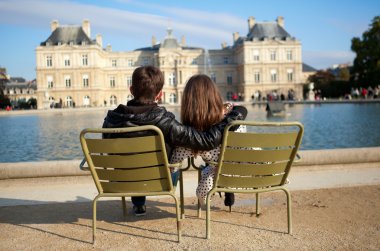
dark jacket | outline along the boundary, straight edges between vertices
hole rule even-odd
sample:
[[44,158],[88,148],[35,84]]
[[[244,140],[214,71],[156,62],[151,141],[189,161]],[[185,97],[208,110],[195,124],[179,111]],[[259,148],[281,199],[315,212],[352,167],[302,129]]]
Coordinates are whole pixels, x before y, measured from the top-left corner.
[[[168,154],[170,155],[172,146],[180,146],[190,148],[197,150],[210,150],[215,148],[222,143],[221,142],[224,128],[231,120],[241,120],[245,118],[247,114],[246,108],[242,107],[237,107],[226,116],[223,121],[204,132],[199,131],[191,127],[183,125],[175,119],[175,115],[172,113],[167,111],[165,107],[159,106],[155,103],[149,104],[142,104],[134,100],[128,102],[127,106],[121,104],[114,110],[110,110],[104,120],[103,128],[119,128],[132,126],[149,125],[154,125],[161,129],[165,139]],[[107,138],[112,136],[106,134],[102,137]],[[119,137],[129,137],[126,135],[116,135]],[[129,135],[130,136],[138,136],[136,135]]]

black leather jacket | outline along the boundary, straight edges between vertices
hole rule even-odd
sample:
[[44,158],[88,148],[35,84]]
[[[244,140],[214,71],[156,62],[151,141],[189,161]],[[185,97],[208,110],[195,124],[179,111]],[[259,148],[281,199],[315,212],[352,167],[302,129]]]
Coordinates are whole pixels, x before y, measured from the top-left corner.
[[[180,146],[190,148],[197,150],[210,150],[216,148],[221,143],[224,127],[233,120],[244,120],[248,112],[245,107],[238,106],[233,110],[218,124],[208,130],[203,132],[182,124],[175,119],[175,115],[172,113],[167,111],[165,107],[159,106],[154,103],[146,105],[147,104],[141,104],[134,100],[128,102],[127,106],[121,104],[114,110],[110,110],[104,120],[103,128],[119,128],[132,126],[149,125],[154,125],[161,129],[165,139],[168,155],[170,156],[172,146]],[[109,138],[112,136],[104,134],[103,138]],[[118,137],[128,137],[128,135],[118,135]]]

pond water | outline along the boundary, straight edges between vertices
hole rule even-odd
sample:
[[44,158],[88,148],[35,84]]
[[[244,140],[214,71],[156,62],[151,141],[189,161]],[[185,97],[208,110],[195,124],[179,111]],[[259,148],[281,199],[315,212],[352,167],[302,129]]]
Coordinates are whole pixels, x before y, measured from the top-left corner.
[[[0,162],[13,162],[79,159],[83,157],[79,141],[79,133],[83,128],[92,127],[101,127],[106,111],[90,110],[86,112],[71,112],[38,114],[18,116],[0,116]],[[301,150],[345,148],[380,147],[380,103],[364,103],[358,104],[351,103],[337,104],[306,104],[286,105],[287,117],[267,117],[264,105],[246,105],[248,112],[247,120],[260,121],[298,121],[303,123],[305,130]],[[169,109],[178,117],[179,107]]]

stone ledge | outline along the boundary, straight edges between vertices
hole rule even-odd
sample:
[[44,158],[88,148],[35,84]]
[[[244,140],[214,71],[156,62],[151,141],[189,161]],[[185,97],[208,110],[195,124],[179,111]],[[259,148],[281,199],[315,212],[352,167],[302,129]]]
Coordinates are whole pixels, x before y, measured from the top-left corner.
[[[312,150],[300,151],[301,161],[294,164],[294,168],[309,168],[314,169],[337,168],[344,166],[350,167],[373,166],[380,167],[380,147],[372,147],[370,148],[331,149],[327,150]],[[89,172],[80,170],[79,167],[81,160],[69,160],[65,161],[54,161],[32,162],[6,163],[0,163],[0,180],[7,179],[25,178],[48,177],[71,176],[78,176],[89,175]],[[203,161],[196,159],[196,165],[201,165]]]

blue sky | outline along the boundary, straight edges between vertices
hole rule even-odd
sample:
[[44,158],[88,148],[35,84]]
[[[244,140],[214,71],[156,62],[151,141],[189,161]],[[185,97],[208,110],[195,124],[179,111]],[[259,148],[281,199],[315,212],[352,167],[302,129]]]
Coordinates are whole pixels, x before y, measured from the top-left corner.
[[93,1],[87,0],[0,0],[0,44],[1,48],[0,59],[0,66],[7,68],[8,74],[14,77],[19,76],[30,80],[35,78],[35,48],[49,37],[51,20],[57,19],[61,25],[80,25],[85,18],[91,22],[91,35],[94,39],[96,34],[102,34],[104,45],[111,44],[114,51],[128,51],[151,45],[151,39],[153,34],[159,42],[165,38],[167,26],[173,27],[173,33],[179,41],[183,34],[186,38],[186,44],[190,46],[202,47],[208,49],[218,49],[224,41],[232,45],[232,32],[239,32],[241,36],[245,36],[248,31],[247,20],[249,16],[255,17],[257,22],[268,21],[275,21],[278,16],[283,16],[285,20],[285,29],[293,36],[302,42],[303,61],[308,64],[318,69],[326,68],[334,64],[352,62],[355,55],[350,49],[352,37],[360,37],[364,31],[368,29],[372,20],[376,15],[380,15],[380,0],[348,0],[342,1],[320,0],[249,0],[245,1],[195,0],[191,1],[169,0],[146,1],[122,0]]

